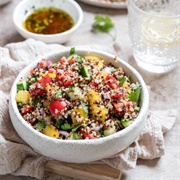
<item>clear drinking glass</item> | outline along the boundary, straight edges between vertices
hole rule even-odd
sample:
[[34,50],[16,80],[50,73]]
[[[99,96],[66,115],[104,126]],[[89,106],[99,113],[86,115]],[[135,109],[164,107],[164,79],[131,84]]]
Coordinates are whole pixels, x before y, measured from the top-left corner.
[[128,14],[129,28],[130,38],[132,43],[132,47],[133,55],[138,65],[142,68],[150,72],[157,73],[164,73],[168,72],[174,68],[176,64],[180,59],[180,0],[128,0]]

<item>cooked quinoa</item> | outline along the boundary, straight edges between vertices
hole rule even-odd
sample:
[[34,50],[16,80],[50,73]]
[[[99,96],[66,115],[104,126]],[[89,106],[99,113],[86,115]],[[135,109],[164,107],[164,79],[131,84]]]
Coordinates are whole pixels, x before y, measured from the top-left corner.
[[25,79],[21,79],[17,86],[16,102],[20,113],[26,122],[30,124],[36,130],[46,135],[54,138],[67,140],[88,139],[92,139],[101,138],[115,133],[125,128],[134,122],[139,113],[139,105],[141,89],[141,85],[137,82],[133,83],[125,73],[122,67],[116,68],[109,64],[104,64],[104,60],[98,57],[92,56],[85,56],[83,57],[75,53],[75,49],[71,48],[69,57],[62,57],[58,62],[54,63],[50,60],[42,59],[35,68],[30,71],[30,76]]

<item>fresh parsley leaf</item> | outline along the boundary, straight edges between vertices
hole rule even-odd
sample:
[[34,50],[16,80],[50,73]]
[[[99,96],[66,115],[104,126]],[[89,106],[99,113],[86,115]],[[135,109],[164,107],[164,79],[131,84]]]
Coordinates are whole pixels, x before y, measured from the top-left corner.
[[64,130],[71,130],[73,127],[68,123],[64,123],[66,124],[61,125],[61,128]]
[[119,77],[118,79],[119,83],[119,86],[122,86],[126,80],[126,77],[124,75],[123,77]]
[[40,98],[35,98],[33,102],[34,107],[38,107],[37,106],[40,100]]
[[95,18],[95,20],[93,24],[92,25],[93,29],[96,29],[102,32],[109,32],[113,27],[114,29],[114,25],[113,23],[108,15],[96,15]]
[[81,125],[78,125],[72,128],[72,131],[77,131],[77,129],[78,129],[83,125],[79,124]]
[[46,123],[41,121],[39,121],[37,127],[39,131],[40,129],[40,131],[44,129],[46,125]]
[[131,92],[129,95],[129,99],[134,102],[136,102],[137,106],[138,105],[140,97],[141,91],[141,86],[137,86],[134,90],[133,88]]
[[70,50],[70,55],[74,54],[75,52],[75,47],[72,47]]
[[60,126],[64,124],[64,120],[62,119],[58,119],[57,122],[59,128],[62,127]]

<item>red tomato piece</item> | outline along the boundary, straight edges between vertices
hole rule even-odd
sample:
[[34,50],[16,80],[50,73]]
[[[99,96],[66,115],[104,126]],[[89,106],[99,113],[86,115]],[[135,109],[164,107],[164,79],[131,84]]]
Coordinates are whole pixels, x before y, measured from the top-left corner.
[[73,56],[72,58],[68,60],[68,64],[73,64],[75,62],[75,58]]
[[27,105],[23,107],[23,111],[22,114],[26,114],[33,110],[34,107],[30,105]]
[[85,140],[86,138],[91,139],[95,139],[97,138],[92,135],[87,133],[85,130],[81,129],[80,128],[80,132]]
[[53,116],[56,117],[62,113],[62,111],[69,105],[65,102],[67,101],[61,100],[56,100],[52,102],[51,102],[49,106],[50,111]]
[[47,63],[48,62],[44,59],[42,59],[38,64],[38,68],[42,68],[46,67]]
[[44,76],[43,75],[42,79],[39,80],[39,81],[41,85],[41,86],[45,88],[51,81],[51,79],[49,75],[48,74]]
[[124,106],[122,107],[121,107],[117,104],[119,103],[113,102],[113,105],[116,111],[119,115],[123,115],[125,112]]
[[92,81],[88,84],[93,87],[97,87],[98,85],[96,82]]
[[105,80],[106,84],[112,89],[117,89],[119,84],[118,80],[111,75],[108,75]]
[[46,91],[42,89],[38,88],[34,89],[30,89],[29,92],[29,93],[35,96],[39,95],[43,95]]
[[68,80],[64,83],[64,87],[72,86],[74,83],[74,81],[72,80]]
[[123,94],[118,93],[116,94],[111,95],[111,98],[116,99],[120,98],[122,95]]
[[72,79],[74,76],[72,72],[68,72],[58,73],[57,71],[56,75],[56,79],[59,83],[60,85],[66,87],[70,86],[74,84],[74,80]]

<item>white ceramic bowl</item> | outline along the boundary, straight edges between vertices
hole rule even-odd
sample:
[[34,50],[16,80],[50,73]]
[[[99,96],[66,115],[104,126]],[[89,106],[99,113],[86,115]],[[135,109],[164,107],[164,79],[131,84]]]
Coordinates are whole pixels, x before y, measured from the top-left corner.
[[[116,67],[120,66],[124,68],[126,74],[131,78],[132,82],[138,81],[142,86],[141,100],[140,104],[141,108],[140,112],[137,118],[131,125],[124,129],[112,135],[102,138],[98,139],[84,140],[61,140],[52,138],[45,135],[37,131],[22,118],[18,110],[16,103],[15,98],[17,91],[16,85],[19,81],[21,77],[24,78],[28,76],[31,69],[35,67],[42,58],[39,59],[33,62],[21,71],[13,83],[12,88],[10,94],[10,105],[9,107],[10,115],[13,125],[17,132],[23,140],[29,144],[34,150],[45,156],[61,161],[79,163],[84,163],[93,161],[109,157],[121,151],[130,145],[140,134],[144,126],[147,114],[149,103],[149,96],[147,88],[145,83],[140,74],[132,67],[128,64],[122,60],[118,58],[116,63],[114,60],[114,56],[106,53],[93,50],[91,51],[76,49],[76,53],[82,56],[87,55],[94,55],[99,57],[105,60],[105,64],[110,62]],[[43,58],[52,60],[53,62],[58,61],[60,57],[69,55],[69,49],[48,55]]]
[[[31,38],[42,41],[46,43],[60,43],[62,44],[68,41],[76,31],[78,29],[82,22],[83,18],[83,13],[81,7],[73,0],[22,0],[16,7],[13,14],[13,20],[16,28],[19,33],[25,38]],[[67,31],[61,33],[49,35],[38,34],[27,31],[23,26],[23,23],[27,17],[28,16],[34,11],[34,9],[42,8],[43,7],[53,7],[58,8],[68,13],[73,19],[75,24],[72,28]]]

